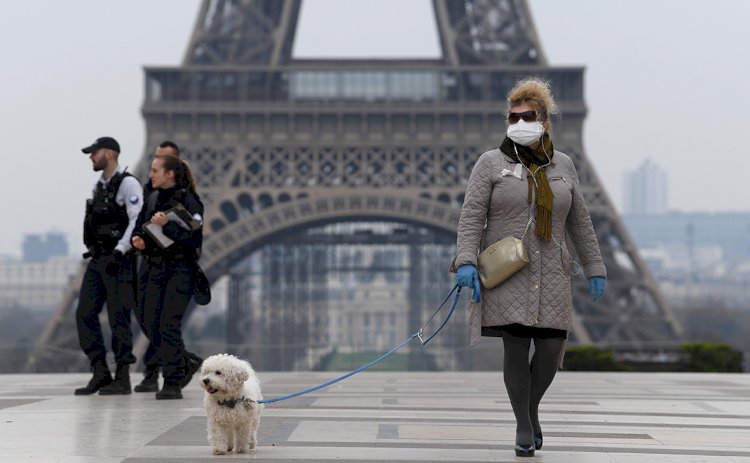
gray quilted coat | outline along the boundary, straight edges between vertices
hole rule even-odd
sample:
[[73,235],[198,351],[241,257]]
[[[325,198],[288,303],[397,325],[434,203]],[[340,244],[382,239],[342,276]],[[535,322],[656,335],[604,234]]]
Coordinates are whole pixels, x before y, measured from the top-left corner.
[[[528,204],[527,170],[520,164],[513,161],[499,150],[495,149],[482,154],[471,172],[458,227],[456,267],[465,264],[476,264],[478,253],[501,238],[511,235],[523,238],[529,257],[529,264],[493,289],[482,288],[480,304],[471,308],[472,339],[477,340],[480,327],[504,325],[515,323],[531,326],[572,330],[572,294],[571,275],[580,268],[572,262],[567,242],[574,244],[585,277],[598,276],[606,277],[606,272],[588,210],[581,192],[576,171],[572,160],[562,152],[555,151],[552,163],[546,167],[546,174],[554,195],[552,221],[552,242],[540,240],[534,233],[535,222],[532,216],[536,208]],[[530,217],[532,222],[524,236]]]

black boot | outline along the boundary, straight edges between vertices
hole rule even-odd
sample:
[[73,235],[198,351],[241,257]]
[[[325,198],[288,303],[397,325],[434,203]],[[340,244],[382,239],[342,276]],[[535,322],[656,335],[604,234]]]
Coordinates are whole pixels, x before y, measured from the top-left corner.
[[135,386],[134,391],[137,392],[157,392],[159,389],[158,382],[159,370],[160,370],[158,365],[156,366],[152,366],[146,367],[146,370],[144,372],[144,378],[141,383]]
[[169,382],[165,380],[162,390],[156,393],[155,398],[159,400],[182,399],[183,397],[181,392],[181,388],[179,383],[175,382]]
[[196,357],[187,357],[186,360],[185,375],[180,382],[180,387],[183,388],[187,386],[190,382],[195,373],[200,369],[203,360],[199,357],[195,356]]
[[115,378],[113,382],[107,386],[101,388],[99,392],[100,395],[121,395],[132,394],[131,385],[129,377],[129,364],[124,364],[118,363],[116,369]]
[[104,359],[97,359],[92,362],[92,366],[93,376],[86,387],[79,388],[74,391],[74,395],[89,395],[93,394],[101,388],[108,385],[112,382],[111,374]]

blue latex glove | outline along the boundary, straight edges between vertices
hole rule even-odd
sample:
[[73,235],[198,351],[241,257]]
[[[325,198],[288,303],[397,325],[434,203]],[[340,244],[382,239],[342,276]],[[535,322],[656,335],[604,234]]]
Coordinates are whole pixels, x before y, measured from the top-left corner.
[[458,267],[456,274],[456,284],[460,287],[473,287],[473,299],[474,303],[478,303],[480,300],[480,282],[477,270],[475,266],[471,264],[465,264]]
[[606,283],[605,278],[600,276],[596,276],[588,278],[589,286],[589,292],[592,297],[592,300],[596,302],[602,295],[605,291]]

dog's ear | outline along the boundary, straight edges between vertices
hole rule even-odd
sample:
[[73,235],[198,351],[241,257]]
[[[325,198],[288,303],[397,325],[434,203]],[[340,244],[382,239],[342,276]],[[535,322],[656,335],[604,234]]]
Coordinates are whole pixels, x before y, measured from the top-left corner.
[[249,373],[246,369],[242,368],[237,371],[237,377],[239,381],[243,383],[249,379]]

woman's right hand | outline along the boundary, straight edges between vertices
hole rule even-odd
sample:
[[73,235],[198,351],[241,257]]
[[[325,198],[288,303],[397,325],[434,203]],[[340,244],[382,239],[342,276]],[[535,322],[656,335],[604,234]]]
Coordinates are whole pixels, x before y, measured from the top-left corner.
[[133,236],[131,240],[132,246],[139,250],[144,250],[146,246],[144,240],[139,236]]
[[473,299],[475,303],[479,303],[481,291],[480,288],[481,286],[477,270],[475,266],[471,264],[465,264],[458,267],[456,274],[456,284],[460,287],[472,287],[474,291],[473,294]]
[[151,222],[162,227],[167,224],[169,220],[166,214],[165,213],[160,211],[161,212],[157,212],[151,217]]

